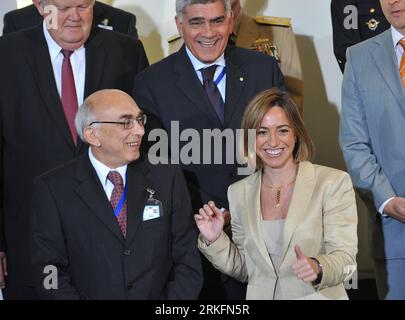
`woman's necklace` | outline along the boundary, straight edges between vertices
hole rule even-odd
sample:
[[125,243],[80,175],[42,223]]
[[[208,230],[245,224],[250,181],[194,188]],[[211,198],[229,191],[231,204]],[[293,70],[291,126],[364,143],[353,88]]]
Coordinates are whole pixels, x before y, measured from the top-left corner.
[[273,186],[267,185],[264,181],[264,177],[262,180],[263,185],[266,187],[271,189],[272,190],[276,190],[275,201],[275,207],[278,208],[280,207],[281,199],[281,193],[282,189],[287,187],[291,185],[296,181],[296,176],[298,175],[295,175],[294,179],[285,185],[283,186]]

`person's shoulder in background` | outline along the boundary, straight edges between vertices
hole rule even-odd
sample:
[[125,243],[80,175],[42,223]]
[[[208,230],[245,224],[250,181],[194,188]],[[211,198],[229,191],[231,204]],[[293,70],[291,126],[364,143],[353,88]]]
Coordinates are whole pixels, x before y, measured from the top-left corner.
[[138,38],[138,35],[136,27],[136,16],[129,12],[100,2],[96,1],[94,8],[94,24],[97,24],[98,27],[116,31],[117,32],[127,34],[136,38]]
[[[340,68],[343,73],[346,61],[346,51],[350,46],[378,35],[390,27],[389,23],[384,16],[380,4],[378,0],[331,0],[331,15],[333,31],[333,40],[334,52]],[[344,26],[346,22],[348,25]]]
[[[138,38],[136,26],[136,16],[131,13],[100,2],[96,1],[94,7],[93,24],[101,28],[117,31],[117,32],[127,34],[133,37]],[[3,34],[5,34],[33,27],[41,22],[42,18],[37,9],[33,4],[32,4],[22,8],[13,10],[5,14],[4,21]]]
[[35,6],[33,4],[28,6],[10,11],[4,15],[3,21],[4,23],[3,31],[3,35],[13,32],[25,29],[30,28],[38,24],[42,21],[42,17],[38,12]]

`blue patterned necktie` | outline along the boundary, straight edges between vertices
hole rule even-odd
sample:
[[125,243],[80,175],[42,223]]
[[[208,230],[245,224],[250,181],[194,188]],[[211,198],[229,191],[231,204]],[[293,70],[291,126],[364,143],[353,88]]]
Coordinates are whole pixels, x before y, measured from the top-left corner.
[[[111,197],[110,202],[114,210],[115,210],[121,198],[123,191],[123,179],[118,171],[110,171],[107,176],[107,179],[111,181],[114,186]],[[121,230],[125,239],[127,230],[127,211],[126,200],[120,211],[117,217],[117,220]]]
[[209,67],[201,69],[200,70],[202,74],[203,82],[203,87],[216,113],[222,125],[224,122],[224,102],[222,98],[221,94],[213,79],[217,66],[218,65],[213,65]]

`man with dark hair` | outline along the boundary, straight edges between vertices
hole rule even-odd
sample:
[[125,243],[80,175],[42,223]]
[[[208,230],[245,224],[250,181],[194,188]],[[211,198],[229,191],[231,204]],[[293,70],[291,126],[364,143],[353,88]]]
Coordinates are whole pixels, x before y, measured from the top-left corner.
[[[299,108],[301,115],[303,114],[303,105],[304,101],[303,96],[304,89],[302,69],[297,45],[290,18],[286,18],[269,16],[259,16],[253,17],[245,13],[241,5],[240,0],[230,0],[233,16],[233,25],[232,32],[228,40],[229,44],[261,52],[267,55],[274,57],[277,61],[285,79],[287,90],[297,104]],[[173,53],[179,50],[183,43],[182,37],[179,34],[169,38],[169,53]]]

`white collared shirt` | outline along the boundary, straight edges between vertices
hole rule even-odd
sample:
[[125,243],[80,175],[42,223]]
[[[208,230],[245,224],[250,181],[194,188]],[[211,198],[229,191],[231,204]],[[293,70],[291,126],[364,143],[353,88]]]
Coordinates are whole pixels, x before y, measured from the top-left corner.
[[[84,95],[85,77],[86,64],[85,53],[85,47],[83,46],[74,51],[70,57],[71,64],[75,82],[76,91],[79,107],[83,102]],[[63,60],[63,55],[61,52],[61,47],[56,43],[47,30],[45,21],[44,19],[43,26],[43,30],[45,38],[47,43],[52,65],[58,92],[60,97],[62,92],[62,72],[61,72]]]
[[114,169],[112,169],[108,167],[98,160],[92,155],[91,146],[88,150],[88,154],[90,161],[94,168],[103,187],[108,199],[110,200],[114,186],[111,181],[107,178],[108,173],[111,171],[118,171],[123,179],[123,183],[125,187],[126,181],[126,175],[127,165],[122,166]]
[[[186,46],[186,51],[201,83],[203,83],[202,73],[201,73],[200,69],[209,67],[216,64],[220,67],[217,67],[214,76],[214,80],[216,80],[226,65],[224,55],[223,53],[215,62],[208,64],[206,64],[198,60]],[[226,92],[226,72],[224,76],[217,86],[220,93],[224,102],[225,102]]]
[[391,30],[393,42],[394,49],[396,54],[398,64],[398,68],[399,67],[404,50],[400,44],[399,43],[400,40],[405,39],[405,36],[403,35],[392,26],[391,25]]

